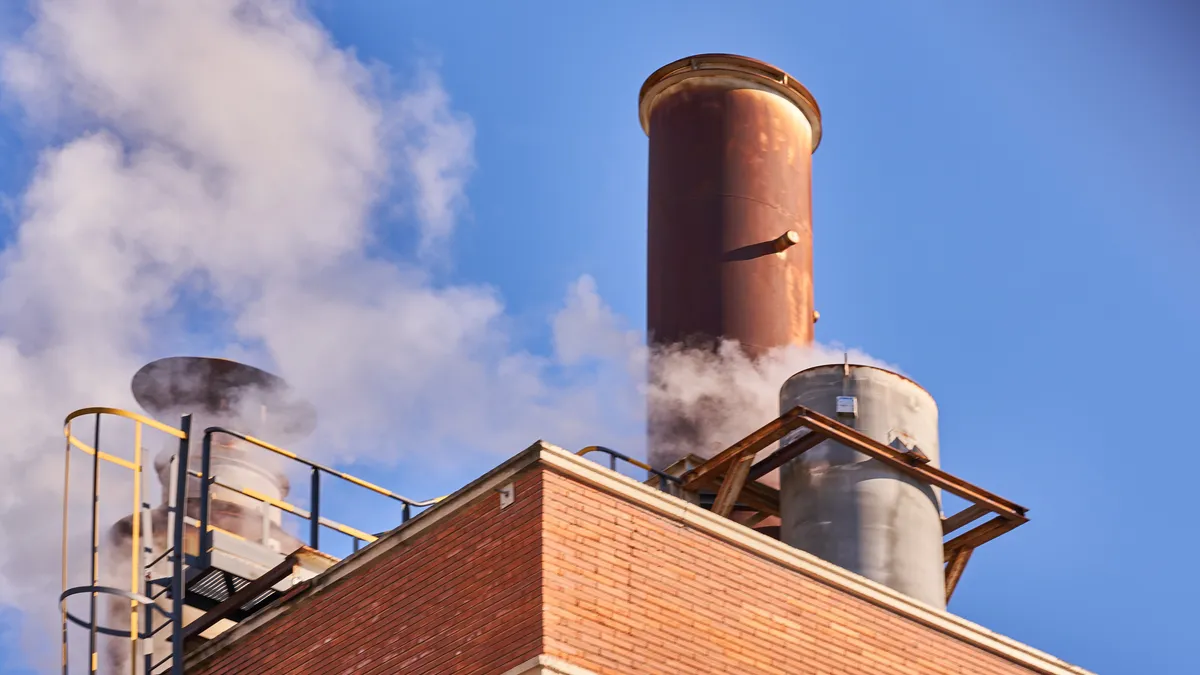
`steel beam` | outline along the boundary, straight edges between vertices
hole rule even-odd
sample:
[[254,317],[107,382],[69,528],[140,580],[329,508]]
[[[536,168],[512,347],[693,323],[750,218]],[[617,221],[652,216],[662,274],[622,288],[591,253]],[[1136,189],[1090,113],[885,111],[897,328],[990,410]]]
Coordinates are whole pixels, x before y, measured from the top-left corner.
[[810,431],[807,434],[787,445],[780,448],[763,460],[753,466],[748,478],[753,481],[782,466],[825,440],[823,435]]
[[754,454],[746,454],[739,458],[733,465],[722,481],[712,508],[713,512],[723,517],[728,517],[737,501],[746,482],[754,458]]
[[788,415],[795,413],[800,421],[797,426],[803,426],[880,461],[929,485],[943,489],[962,498],[987,508],[993,512],[1024,523],[1026,508],[965,481],[937,468],[925,464],[903,452],[896,450],[816,412],[798,406],[789,411]]
[[263,575],[255,579],[197,619],[184,627],[181,632],[183,643],[224,619],[228,617],[255,598],[269,590],[276,584],[292,574],[297,563],[296,554],[290,554],[280,563]]
[[797,407],[765,425],[696,468],[683,475],[684,489],[693,490],[724,473],[740,458],[747,455],[752,456],[801,426],[806,409]]
[[973,504],[959,512],[944,519],[942,524],[943,528],[943,534],[949,534],[974,521],[990,512],[986,507],[977,504]]
[[947,564],[945,572],[945,584],[946,602],[948,603],[959,581],[974,550],[973,548],[962,548],[955,551]]
[[991,520],[949,541],[944,544],[944,562],[949,562],[957,551],[964,549],[973,549],[1019,526],[1023,521],[1015,521],[1000,515]]

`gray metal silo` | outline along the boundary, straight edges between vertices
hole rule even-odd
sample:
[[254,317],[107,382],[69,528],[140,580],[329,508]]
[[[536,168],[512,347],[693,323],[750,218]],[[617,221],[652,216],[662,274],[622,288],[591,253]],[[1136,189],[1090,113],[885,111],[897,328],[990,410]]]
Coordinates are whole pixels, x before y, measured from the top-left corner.
[[[781,541],[938,608],[945,608],[940,492],[879,462],[833,441],[825,441],[781,468]],[[810,368],[791,377],[781,389],[781,408],[784,412],[798,405],[828,416],[898,450],[923,452],[933,467],[939,464],[937,405],[931,395],[913,381],[887,370],[868,366],[839,364]],[[806,431],[800,430],[781,442],[785,444]]]

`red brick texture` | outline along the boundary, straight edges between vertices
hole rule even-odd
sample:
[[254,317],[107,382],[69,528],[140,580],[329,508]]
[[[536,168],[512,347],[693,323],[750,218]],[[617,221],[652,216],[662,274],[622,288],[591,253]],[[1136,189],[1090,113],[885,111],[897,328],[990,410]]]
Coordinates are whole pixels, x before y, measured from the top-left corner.
[[970,674],[995,675],[1035,672],[714,538],[681,525],[556,473],[546,472],[543,483],[543,546],[546,653],[603,675],[665,674],[864,675]]
[[601,675],[816,675],[1002,675],[1037,672],[693,528],[535,463],[518,475],[516,502],[503,510],[493,491],[433,522],[428,529],[314,593],[293,599],[281,614],[233,640],[188,672],[207,675],[310,673],[500,674],[542,653]]
[[283,613],[237,639],[188,671],[190,675],[242,675],[354,673],[360,675],[402,673],[416,675],[494,675],[523,663],[541,652],[541,579],[540,553],[541,482],[536,470],[516,479],[516,502],[500,510],[498,494],[488,493],[409,541],[312,595],[294,599]]

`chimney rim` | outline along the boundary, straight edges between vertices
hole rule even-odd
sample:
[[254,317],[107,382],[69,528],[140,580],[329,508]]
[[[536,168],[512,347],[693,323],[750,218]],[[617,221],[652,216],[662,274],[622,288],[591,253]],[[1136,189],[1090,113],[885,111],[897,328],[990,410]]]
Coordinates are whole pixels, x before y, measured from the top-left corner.
[[936,407],[936,399],[928,389],[910,377],[884,367],[873,365],[850,362],[844,363],[830,363],[812,366],[798,371],[787,378],[780,388],[781,393],[794,379],[812,372],[835,368],[840,369],[844,368],[872,370],[881,372],[899,379],[908,383],[933,400]]
[[650,136],[650,119],[656,99],[668,88],[685,80],[700,77],[732,77],[765,86],[797,106],[807,119],[812,129],[812,152],[818,148],[822,137],[821,113],[815,98],[808,89],[784,70],[763,61],[739,55],[722,53],[705,53],[682,58],[661,67],[652,73],[644,83],[639,93],[639,118],[643,131]]
[[257,389],[270,395],[270,399],[262,401],[269,411],[286,419],[285,430],[288,435],[298,437],[308,436],[316,427],[316,410],[312,404],[298,396],[288,383],[280,377],[253,366],[229,359],[214,357],[172,356],[159,359],[146,364],[135,374],[131,382],[131,389],[136,402],[153,417],[158,418],[182,408],[195,408],[194,413],[210,414],[219,413],[223,401],[217,398],[218,392],[231,394],[244,389]]

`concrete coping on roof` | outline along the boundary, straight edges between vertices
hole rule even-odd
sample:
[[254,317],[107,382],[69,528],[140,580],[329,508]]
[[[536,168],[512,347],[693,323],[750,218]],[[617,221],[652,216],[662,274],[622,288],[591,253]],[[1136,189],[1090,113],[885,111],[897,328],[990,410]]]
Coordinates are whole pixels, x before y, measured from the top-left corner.
[[559,658],[545,654],[541,654],[503,673],[502,675],[596,675],[594,672],[568,663]]
[[529,467],[539,463],[549,469],[765,559],[1039,673],[1050,675],[1095,675],[1089,671],[954,615],[933,607],[737,523],[553,445],[539,441],[348,558],[297,587],[274,604],[188,654],[184,668],[192,668],[288,610],[299,600],[322,591],[360,568],[433,527],[459,509],[495,491]]

